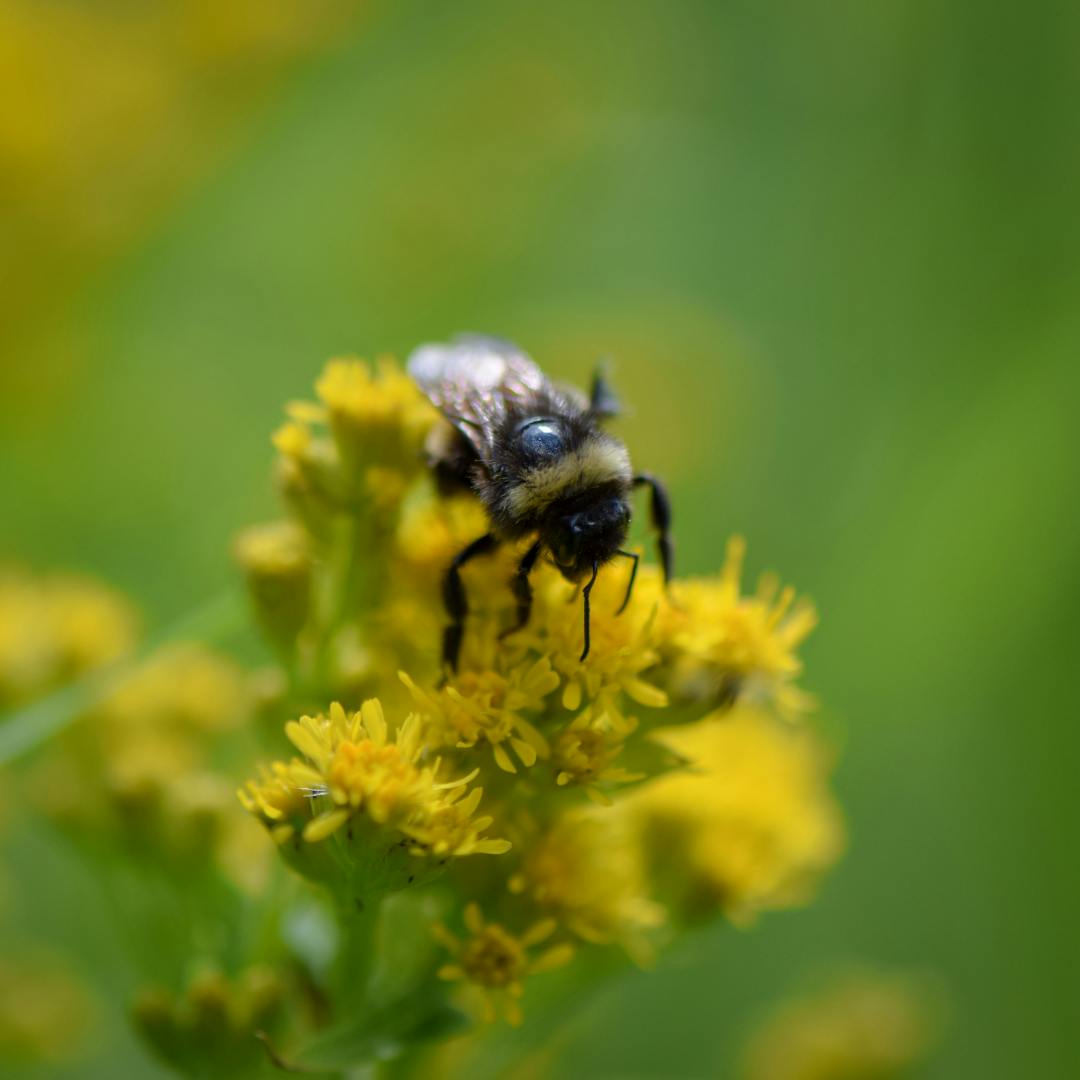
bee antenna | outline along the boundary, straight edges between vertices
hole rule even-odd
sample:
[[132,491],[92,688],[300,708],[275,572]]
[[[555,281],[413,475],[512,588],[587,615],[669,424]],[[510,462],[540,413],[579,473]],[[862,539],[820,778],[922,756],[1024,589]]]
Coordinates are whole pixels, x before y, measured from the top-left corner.
[[599,567],[599,562],[594,560],[590,579],[583,589],[584,611],[584,647],[579,662],[584,662],[589,653],[591,644],[590,629],[590,594],[597,578]]

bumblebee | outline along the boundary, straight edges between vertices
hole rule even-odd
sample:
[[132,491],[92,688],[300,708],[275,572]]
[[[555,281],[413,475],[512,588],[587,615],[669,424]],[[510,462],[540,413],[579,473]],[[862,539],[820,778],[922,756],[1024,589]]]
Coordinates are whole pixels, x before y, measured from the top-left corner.
[[590,395],[550,382],[532,360],[513,344],[493,337],[466,334],[449,344],[426,344],[414,350],[407,363],[410,376],[449,422],[434,429],[426,449],[441,490],[469,489],[479,497],[489,516],[490,530],[466,546],[452,561],[443,581],[443,599],[449,619],[442,645],[443,663],[456,670],[469,605],[459,571],[468,561],[495,551],[499,544],[534,537],[510,583],[517,605],[516,622],[502,633],[504,637],[525,627],[531,614],[532,592],[528,577],[545,551],[568,581],[583,583],[584,639],[582,662],[590,652],[590,594],[601,566],[618,555],[633,562],[621,614],[630,599],[640,556],[623,548],[631,519],[632,489],[646,485],[651,491],[651,511],[665,583],[673,573],[669,499],[662,484],[649,473],[634,473],[625,445],[602,428],[602,422],[618,413],[618,404],[600,369],[594,377]]

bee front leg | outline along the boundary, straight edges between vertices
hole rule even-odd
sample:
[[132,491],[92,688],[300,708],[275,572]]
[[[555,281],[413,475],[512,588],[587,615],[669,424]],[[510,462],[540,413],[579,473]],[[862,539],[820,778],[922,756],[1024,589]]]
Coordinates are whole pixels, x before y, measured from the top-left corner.
[[633,483],[635,487],[648,486],[651,492],[650,509],[651,522],[657,533],[658,550],[664,577],[665,584],[670,583],[673,573],[673,542],[670,534],[671,518],[671,510],[670,501],[665,487],[653,474],[643,473],[634,478]]
[[599,564],[594,561],[590,578],[582,591],[583,598],[584,634],[584,646],[578,662],[584,662],[589,654],[591,646],[591,592],[598,576]]
[[537,561],[542,549],[542,543],[538,540],[531,546],[523,557],[511,582],[511,587],[517,602],[517,616],[515,624],[501,632],[499,636],[500,640],[522,629],[529,621],[532,603],[532,592],[529,576]]
[[494,534],[488,533],[470,543],[454,558],[446,573],[443,584],[443,602],[451,621],[444,631],[442,650],[442,661],[452,671],[456,671],[464,630],[464,620],[468,613],[468,602],[460,574],[461,567],[474,558],[494,551],[499,543]]

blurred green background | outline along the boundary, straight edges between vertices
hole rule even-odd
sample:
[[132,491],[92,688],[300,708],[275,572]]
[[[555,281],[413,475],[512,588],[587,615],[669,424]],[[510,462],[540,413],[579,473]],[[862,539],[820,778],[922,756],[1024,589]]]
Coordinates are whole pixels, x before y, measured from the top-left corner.
[[[671,480],[682,571],[714,569],[732,530],[748,536],[751,571],[774,567],[818,601],[824,621],[806,649],[808,683],[825,701],[824,722],[843,742],[836,783],[850,822],[851,851],[810,909],[765,918],[750,933],[720,927],[670,953],[655,973],[628,973],[559,1036],[557,1076],[726,1077],[749,1023],[811,974],[850,962],[941,973],[953,1005],[947,1037],[920,1076],[1078,1076],[1076,721],[1077,494],[1080,490],[1080,214],[1080,8],[1053,4],[722,2],[611,3],[243,4],[227,19],[211,5],[4,3],[0,19],[17,94],[3,94],[5,330],[0,345],[0,552],[33,564],[89,569],[127,589],[161,627],[230,584],[229,541],[238,526],[272,514],[269,437],[285,400],[303,395],[329,354],[397,352],[466,328],[514,337],[556,374],[583,382],[599,354],[614,356],[619,387],[635,412],[621,427],[637,460]],[[105,967],[115,947],[89,905],[71,920],[80,881],[55,852],[37,848],[18,863],[23,886],[40,892],[31,930],[78,947],[88,972]],[[99,1075],[154,1075],[114,1017],[97,1044]]]

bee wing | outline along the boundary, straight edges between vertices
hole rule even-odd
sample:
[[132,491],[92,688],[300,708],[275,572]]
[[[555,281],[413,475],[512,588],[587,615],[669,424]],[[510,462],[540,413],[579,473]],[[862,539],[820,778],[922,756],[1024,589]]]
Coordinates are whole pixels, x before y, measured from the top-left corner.
[[515,345],[498,338],[480,335],[461,335],[450,344],[429,344],[420,346],[410,355],[407,366],[409,374],[438,409],[465,435],[485,463],[490,461],[495,434],[512,401],[533,398],[549,389],[549,384],[537,365]]

